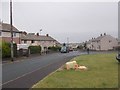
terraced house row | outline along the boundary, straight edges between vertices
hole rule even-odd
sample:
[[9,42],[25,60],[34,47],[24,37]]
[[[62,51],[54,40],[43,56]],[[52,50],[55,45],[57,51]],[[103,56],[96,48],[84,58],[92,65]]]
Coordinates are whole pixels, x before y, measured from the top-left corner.
[[[38,46],[39,44],[42,48],[43,51],[44,47],[57,46],[61,45],[60,44],[59,42],[50,36],[48,35],[50,34],[43,35],[39,35],[39,33],[34,34],[36,33],[27,33],[24,31],[25,32],[20,31],[15,27],[13,25],[13,43],[20,44],[25,44],[33,46]],[[10,42],[11,40],[11,39],[10,24],[4,23],[0,23],[0,37],[3,41]]]

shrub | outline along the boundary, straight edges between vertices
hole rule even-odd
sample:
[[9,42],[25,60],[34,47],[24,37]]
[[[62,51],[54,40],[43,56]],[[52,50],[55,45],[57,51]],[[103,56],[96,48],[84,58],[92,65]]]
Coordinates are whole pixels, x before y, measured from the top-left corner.
[[10,43],[4,42],[3,40],[2,45],[2,56],[3,58],[8,57],[10,57],[11,54]]
[[33,54],[37,53],[41,53],[41,46],[29,46],[30,53]]
[[84,49],[87,49],[87,43],[84,43],[84,47],[83,45]]
[[76,48],[80,49],[83,49],[84,47],[81,45]]
[[[11,56],[11,44],[7,42],[3,41],[2,42],[2,58],[6,58]],[[17,55],[17,45],[15,44],[13,44],[13,54],[15,58]]]
[[51,46],[53,47],[48,47],[48,50],[54,51],[58,51],[62,48],[58,46]]

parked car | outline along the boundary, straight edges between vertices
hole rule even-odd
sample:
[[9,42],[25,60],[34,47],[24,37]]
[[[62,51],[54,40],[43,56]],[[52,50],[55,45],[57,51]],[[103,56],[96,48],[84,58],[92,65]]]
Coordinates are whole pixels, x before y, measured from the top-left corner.
[[116,48],[117,51],[118,49],[118,53],[116,57],[116,61],[117,59],[119,63],[120,61],[120,46],[119,44]]
[[73,48],[69,48],[69,51],[73,51]]
[[118,53],[116,57],[116,58],[118,61],[119,63],[120,61],[120,53]]
[[27,56],[28,57],[30,53],[29,46],[31,45],[25,44],[17,44],[17,51],[19,56]]

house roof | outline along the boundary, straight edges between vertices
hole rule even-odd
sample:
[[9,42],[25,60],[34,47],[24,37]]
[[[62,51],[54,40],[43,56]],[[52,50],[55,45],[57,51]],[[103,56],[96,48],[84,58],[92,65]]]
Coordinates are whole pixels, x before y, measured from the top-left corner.
[[105,36],[100,36],[95,39],[95,41],[98,41],[107,36],[111,36],[109,35],[103,35]]
[[109,35],[103,35],[105,36],[100,36],[94,39],[89,40],[87,43],[89,43],[99,41],[105,37],[107,36],[111,36]]
[[38,41],[36,40],[41,41],[56,41],[56,40],[49,36],[41,35],[40,36],[27,34],[27,35],[22,34],[21,37],[22,40],[34,40]]
[[90,44],[91,42],[95,42],[96,39],[92,39],[86,42],[88,43],[86,44]]
[[[3,31],[10,32],[11,28],[11,25],[6,23],[0,23],[0,30]],[[20,32],[17,28],[13,26],[13,31],[16,32]]]

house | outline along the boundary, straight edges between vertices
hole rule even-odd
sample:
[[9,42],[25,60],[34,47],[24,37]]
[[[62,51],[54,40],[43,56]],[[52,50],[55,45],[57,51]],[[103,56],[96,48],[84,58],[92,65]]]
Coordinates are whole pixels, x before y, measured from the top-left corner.
[[103,36],[102,33],[100,36],[96,38],[92,38],[92,39],[86,42],[87,48],[88,48],[92,50],[113,50],[115,46],[116,47],[118,44],[118,40],[110,35],[106,35],[106,34],[105,32]]
[[[2,41],[11,42],[11,34],[10,29],[11,31],[10,27],[11,28],[10,24],[4,23],[1,22],[0,25],[0,37]],[[17,44],[20,44],[21,42],[20,37],[21,33],[17,28],[13,26],[12,29],[13,27],[13,42]]]
[[74,49],[75,49],[81,44],[79,43],[69,43],[69,47],[73,48]]
[[45,35],[39,35],[39,33],[35,34],[36,33],[27,33],[29,34],[25,33],[21,35],[21,43],[23,44],[27,44],[31,46],[36,46],[40,45],[42,47],[42,51],[44,51],[44,49],[49,47],[52,46],[60,46],[60,43],[56,40],[47,34]]

